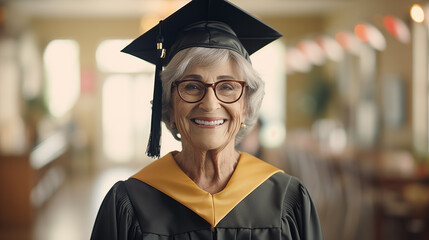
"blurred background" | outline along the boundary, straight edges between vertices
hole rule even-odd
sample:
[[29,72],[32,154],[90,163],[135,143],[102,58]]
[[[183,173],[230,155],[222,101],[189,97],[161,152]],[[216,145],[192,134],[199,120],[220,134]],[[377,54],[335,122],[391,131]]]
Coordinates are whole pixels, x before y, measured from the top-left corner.
[[[283,33],[284,37],[252,55],[253,64],[266,82],[266,93],[258,127],[238,146],[241,150],[250,152],[300,178],[307,186],[318,209],[325,239],[336,240],[429,239],[429,69],[428,0],[232,0],[231,2],[251,13]],[[177,0],[0,0],[0,239],[46,240],[57,239],[88,239],[101,200],[115,181],[127,178],[153,160],[145,156],[150,120],[154,66],[119,52],[128,43],[188,2]],[[162,154],[181,147],[164,129]]]

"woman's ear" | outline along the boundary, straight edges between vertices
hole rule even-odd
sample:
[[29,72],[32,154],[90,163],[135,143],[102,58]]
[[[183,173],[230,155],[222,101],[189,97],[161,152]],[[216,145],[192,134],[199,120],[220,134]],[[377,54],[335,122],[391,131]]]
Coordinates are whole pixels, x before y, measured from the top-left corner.
[[244,101],[244,104],[242,106],[242,111],[241,116],[243,123],[244,123],[247,117],[247,101]]
[[168,107],[169,107],[168,111],[169,117],[169,122],[170,126],[175,125],[176,121],[175,118],[175,110],[173,101],[175,101],[175,97],[174,94],[171,94],[170,103]]
[[169,124],[171,129],[171,125],[172,127],[174,123],[175,126],[175,119],[174,108],[171,104],[170,107],[170,108],[168,112],[169,112]]

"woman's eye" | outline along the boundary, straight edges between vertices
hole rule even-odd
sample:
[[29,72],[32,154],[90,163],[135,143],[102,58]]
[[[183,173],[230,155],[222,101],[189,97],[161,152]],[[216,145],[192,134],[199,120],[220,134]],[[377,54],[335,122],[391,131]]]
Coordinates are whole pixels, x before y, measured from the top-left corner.
[[201,89],[201,88],[200,84],[193,83],[189,83],[185,85],[184,89],[187,90],[197,90]]
[[232,84],[228,83],[223,83],[225,84],[221,84],[218,88],[220,89],[218,90],[223,90],[227,91],[230,90],[234,90],[235,88],[236,87]]

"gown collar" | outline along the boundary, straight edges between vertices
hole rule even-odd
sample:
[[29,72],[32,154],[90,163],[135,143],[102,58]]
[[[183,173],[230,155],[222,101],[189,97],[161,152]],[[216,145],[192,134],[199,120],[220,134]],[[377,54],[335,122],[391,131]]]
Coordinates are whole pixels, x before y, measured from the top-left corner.
[[239,203],[248,195],[266,180],[277,172],[283,171],[247,153],[240,153],[240,157],[236,168],[229,181],[223,190],[215,194],[211,194],[198,187],[199,186],[183,172],[174,159],[172,153],[168,154],[150,164],[131,177],[139,180],[155,188],[179,202],[197,214],[204,219],[214,227]]

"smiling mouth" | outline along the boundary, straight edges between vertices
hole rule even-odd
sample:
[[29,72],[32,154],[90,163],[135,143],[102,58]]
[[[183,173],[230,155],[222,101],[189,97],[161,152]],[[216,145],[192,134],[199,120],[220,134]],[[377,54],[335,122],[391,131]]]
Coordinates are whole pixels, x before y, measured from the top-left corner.
[[192,119],[192,121],[198,125],[205,126],[219,126],[225,123],[225,120],[221,120],[209,121],[197,119]]

